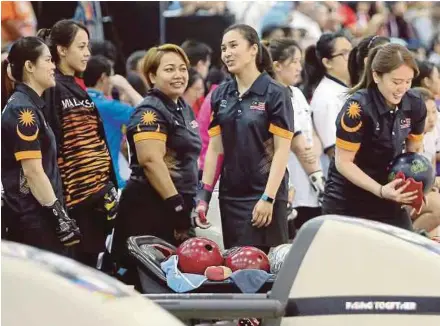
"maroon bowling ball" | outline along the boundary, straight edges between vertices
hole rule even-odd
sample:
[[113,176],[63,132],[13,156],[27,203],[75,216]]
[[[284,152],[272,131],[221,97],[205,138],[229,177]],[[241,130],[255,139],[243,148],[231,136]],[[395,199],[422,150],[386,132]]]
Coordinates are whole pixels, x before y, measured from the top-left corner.
[[199,274],[203,275],[207,267],[214,266],[219,266],[223,264],[223,258],[219,246],[213,241],[206,238],[196,237],[187,240],[180,245],[177,250],[178,260],[178,265],[181,272],[188,273]]
[[256,269],[263,270],[269,273],[270,269],[270,265],[269,260],[267,256],[264,252],[257,248],[249,246],[242,247],[238,247],[231,249],[225,253],[225,266],[229,267],[233,272],[244,269]]

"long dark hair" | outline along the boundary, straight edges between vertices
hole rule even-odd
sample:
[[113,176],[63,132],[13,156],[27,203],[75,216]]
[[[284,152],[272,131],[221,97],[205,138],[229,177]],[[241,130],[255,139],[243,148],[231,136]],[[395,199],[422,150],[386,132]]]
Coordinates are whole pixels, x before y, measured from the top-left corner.
[[350,77],[350,82],[352,86],[358,84],[364,70],[365,66],[364,59],[368,57],[368,54],[370,50],[378,46],[389,43],[390,39],[386,37],[380,36],[370,36],[361,40],[359,44],[353,48],[349,55],[348,64],[348,69]]
[[248,25],[244,24],[237,24],[229,27],[224,31],[223,35],[230,31],[235,30],[239,31],[242,36],[248,41],[250,45],[256,44],[258,47],[258,51],[256,59],[256,63],[257,69],[261,72],[265,71],[269,73],[269,74],[273,74],[272,60],[269,51],[261,43],[257,33],[255,29]]
[[322,79],[326,73],[326,69],[322,62],[322,59],[325,58],[329,59],[332,58],[336,41],[339,38],[348,38],[341,31],[336,33],[326,33],[321,36],[318,41],[316,45],[312,45],[307,48],[305,52],[305,62],[304,66],[305,76],[304,91],[306,98],[310,99],[317,85]]
[[[270,54],[274,63],[276,61],[282,63],[294,56],[297,51],[301,52],[301,49],[299,45],[295,40],[288,38],[281,38],[277,39],[273,39],[269,41],[263,41],[262,43],[268,50]],[[275,73],[272,69],[271,77],[275,79]]]
[[57,46],[62,46],[67,48],[71,45],[80,29],[84,30],[87,34],[89,38],[90,36],[86,26],[79,22],[71,19],[65,19],[59,21],[55,23],[52,29],[43,28],[38,31],[37,36],[41,37],[46,43],[49,47],[54,62],[58,65],[60,60],[57,49]]
[[373,77],[373,70],[380,76],[386,73],[389,73],[403,65],[406,65],[414,70],[414,74],[415,78],[419,74],[419,70],[412,54],[406,47],[396,44],[389,43],[385,45],[374,48],[369,54],[366,66],[360,82],[355,86],[349,90],[349,94],[352,94],[361,89],[375,87],[375,83]]
[[[2,91],[1,97],[2,101],[2,110],[4,107],[8,99],[12,93],[14,82],[23,82],[23,70],[26,60],[36,64],[37,59],[41,56],[43,48],[45,45],[44,41],[38,37],[30,36],[21,38],[12,45],[7,58],[2,63],[1,71]],[[8,68],[10,69],[10,73],[13,80],[10,79],[8,75]]]

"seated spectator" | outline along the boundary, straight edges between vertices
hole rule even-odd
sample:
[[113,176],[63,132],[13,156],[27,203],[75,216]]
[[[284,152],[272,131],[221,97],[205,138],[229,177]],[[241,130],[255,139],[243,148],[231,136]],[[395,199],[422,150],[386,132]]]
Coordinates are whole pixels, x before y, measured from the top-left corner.
[[180,46],[185,52],[189,58],[191,67],[195,69],[202,77],[204,80],[207,77],[211,63],[212,49],[205,43],[193,40],[187,40]]
[[186,89],[182,97],[188,105],[192,108],[195,115],[197,117],[200,107],[200,105],[196,105],[196,102],[201,98],[202,98],[205,92],[205,88],[204,81],[202,77],[194,68],[190,68],[188,72],[189,74],[188,84]]
[[13,42],[21,37],[36,35],[37,22],[35,14],[32,6],[31,1],[2,1],[1,4],[1,45],[2,49],[8,46]]
[[[103,56],[99,55],[91,58],[84,73],[84,80],[89,95],[97,107],[103,121],[105,133],[108,143],[113,165],[116,175],[119,188],[124,188],[126,180],[122,179],[119,172],[119,155],[123,133],[123,126],[128,124],[131,115],[134,110],[133,106],[141,102],[142,98],[131,86],[124,77],[117,75],[112,76],[112,68],[110,62]],[[108,93],[112,87],[116,88],[122,93],[126,94],[131,105],[128,105],[116,100],[106,98],[104,94]]]
[[433,64],[425,60],[426,61],[416,61],[420,72],[418,76],[413,80],[412,87],[422,87],[428,89],[432,93],[434,97],[440,97],[440,76],[438,68]]
[[[212,49],[205,43],[193,40],[187,40],[180,46],[184,51],[189,59],[191,68],[195,69],[201,76],[204,82],[208,74],[211,62]],[[191,106],[195,113],[197,115],[204,100],[205,93],[203,93]]]
[[96,56],[97,55],[101,55],[107,58],[113,68],[117,60],[118,54],[116,47],[113,43],[107,40],[103,40],[105,41],[91,41],[91,51],[92,55]]
[[407,9],[407,4],[403,1],[398,1],[389,3],[390,9],[390,14],[388,18],[387,28],[389,36],[393,38],[400,38],[408,42],[409,42],[415,39],[415,33],[413,28],[410,23],[407,22],[403,17]]
[[430,51],[429,60],[431,62],[435,64],[436,65],[440,65],[440,33],[438,33],[433,39]]
[[[419,92],[426,105],[427,111],[424,133],[424,146],[423,155],[426,157],[432,162],[435,170],[436,143],[435,145],[437,135],[436,134],[437,110],[433,94],[428,90],[422,87],[413,89]],[[437,177],[432,191],[427,194],[426,193],[427,203],[420,214],[413,214],[412,217],[415,229],[423,229],[430,232],[436,229],[440,224],[440,195],[439,191],[440,185],[440,181]]]
[[134,73],[138,75],[142,80],[144,82],[145,88],[147,91],[149,89],[148,84],[142,73],[142,65],[143,59],[147,51],[143,50],[140,50],[133,52],[128,58],[126,62],[126,74],[128,79],[129,74]]
[[261,34],[262,40],[269,41],[273,39],[283,38],[287,36],[286,35],[284,29],[283,30],[282,26],[276,25],[269,25],[265,27],[264,27]]

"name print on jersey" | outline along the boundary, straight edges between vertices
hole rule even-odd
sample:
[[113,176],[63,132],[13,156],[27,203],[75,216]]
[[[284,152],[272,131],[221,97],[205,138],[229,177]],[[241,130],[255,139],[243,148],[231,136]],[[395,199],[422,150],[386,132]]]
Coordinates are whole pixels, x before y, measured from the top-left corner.
[[62,103],[63,109],[69,109],[81,106],[87,108],[94,108],[95,105],[94,102],[93,102],[88,99],[82,100],[78,100],[77,98],[73,97],[72,98],[68,98],[61,101]]

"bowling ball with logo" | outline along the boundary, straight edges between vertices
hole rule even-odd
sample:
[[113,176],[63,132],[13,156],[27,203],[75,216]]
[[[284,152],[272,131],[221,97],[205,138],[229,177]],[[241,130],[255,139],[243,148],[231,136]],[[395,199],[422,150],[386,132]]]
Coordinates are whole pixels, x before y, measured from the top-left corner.
[[264,252],[257,248],[249,246],[242,247],[235,247],[230,249],[224,253],[225,261],[225,266],[229,267],[233,272],[244,269],[256,269],[263,270],[269,273],[270,267],[269,260],[267,256]]
[[207,267],[214,266],[219,266],[223,264],[223,258],[219,246],[214,241],[201,237],[195,237],[187,240],[180,245],[177,250],[178,264],[180,271],[187,273],[199,274],[203,275]]
[[389,164],[388,169],[388,181],[392,181],[399,172],[402,172],[405,176],[406,179],[411,178],[417,182],[421,182],[423,186],[423,192],[426,193],[430,191],[433,185],[435,178],[434,171],[431,162],[427,158],[420,154],[411,152],[407,152],[399,155]]

